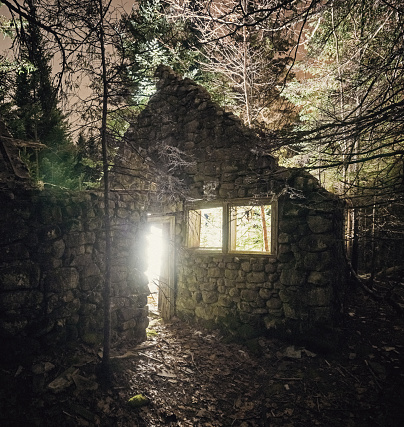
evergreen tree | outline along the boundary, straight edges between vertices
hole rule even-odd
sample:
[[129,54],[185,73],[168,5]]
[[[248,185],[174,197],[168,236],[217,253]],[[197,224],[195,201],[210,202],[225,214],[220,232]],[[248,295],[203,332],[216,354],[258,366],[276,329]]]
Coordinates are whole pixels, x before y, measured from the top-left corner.
[[58,93],[52,82],[51,55],[47,53],[47,46],[42,36],[40,28],[34,23],[38,21],[37,8],[34,0],[25,0],[24,4],[32,19],[28,21],[22,21],[22,25],[17,30],[19,47],[18,58],[20,62],[30,64],[30,67],[21,68],[15,76],[15,89],[13,93],[8,116],[8,124],[14,137],[39,142],[48,147],[37,153],[27,148],[22,154],[36,180],[49,184],[72,188],[76,188],[80,185],[79,180],[74,171],[76,160],[77,150],[68,137],[68,128],[61,111],[58,107]]
[[129,57],[131,65],[128,70],[128,80],[131,85],[131,92],[129,101],[136,109],[142,107],[155,90],[153,73],[159,64],[169,65],[174,71],[198,81],[205,80],[197,64],[198,53],[192,48],[197,41],[191,27],[182,20],[170,20],[169,13],[166,9],[166,2],[159,0],[140,0],[138,6],[129,16],[124,19],[124,24],[128,32],[125,42],[125,54]]
[[[381,255],[391,254],[382,261],[383,265],[393,264],[403,257],[402,245],[396,245],[404,230],[404,216],[398,214],[403,198],[403,136],[404,132],[402,119],[404,86],[403,51],[403,8],[401,2],[391,1],[350,0],[333,2],[314,17],[307,35],[307,57],[303,60],[301,68],[306,74],[304,79],[291,83],[285,95],[300,108],[302,126],[290,138],[300,138],[301,144],[292,146],[300,153],[299,163],[312,168],[325,186],[346,198],[352,208],[353,264],[357,264],[357,255],[362,254],[362,268],[374,270],[380,267],[372,265],[375,251],[379,250]],[[376,236],[391,237],[390,246],[395,248],[392,252],[388,251],[383,241]],[[358,244],[362,245],[359,252]]]

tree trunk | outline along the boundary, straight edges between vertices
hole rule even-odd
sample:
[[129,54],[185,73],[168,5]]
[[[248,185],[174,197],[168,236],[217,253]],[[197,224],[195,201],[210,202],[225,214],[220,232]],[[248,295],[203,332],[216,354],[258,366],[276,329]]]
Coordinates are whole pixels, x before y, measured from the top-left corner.
[[263,232],[264,248],[267,253],[269,251],[268,236],[266,220],[265,214],[265,210],[264,206],[261,206],[261,216]]
[[357,208],[353,208],[352,212],[353,232],[352,249],[351,258],[351,262],[352,268],[355,272],[356,274],[358,273],[359,257],[359,239],[358,232],[359,228],[358,219],[358,215]]
[[101,54],[103,91],[102,96],[102,111],[101,134],[102,155],[103,161],[104,197],[104,206],[105,246],[105,271],[104,294],[104,336],[103,347],[102,370],[104,374],[108,375],[110,370],[110,356],[111,334],[111,238],[109,200],[109,169],[106,134],[107,128],[108,87],[107,77],[106,56],[105,47],[103,21],[104,14],[103,1],[99,0],[99,8],[100,16],[99,31]]
[[[249,91],[248,75],[247,70],[248,64],[247,57],[248,53],[247,38],[247,33],[246,26],[243,26],[243,70],[243,85],[245,104],[247,124],[250,126],[251,122]],[[248,0],[244,0],[243,5],[244,13],[247,13]]]

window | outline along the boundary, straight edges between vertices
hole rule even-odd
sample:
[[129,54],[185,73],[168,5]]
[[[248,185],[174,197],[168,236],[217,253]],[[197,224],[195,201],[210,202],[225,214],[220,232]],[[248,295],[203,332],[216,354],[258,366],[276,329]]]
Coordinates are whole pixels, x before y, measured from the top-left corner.
[[219,205],[205,207],[200,205],[197,209],[193,208],[188,211],[188,248],[228,252],[257,253],[274,253],[275,231],[276,233],[274,209],[273,204],[266,203],[252,205],[250,200],[247,202],[224,202]]
[[262,205],[258,206],[244,205],[238,206],[230,206],[230,251],[257,252],[271,252],[271,205]]
[[188,246],[193,248],[210,249],[222,249],[223,219],[223,207],[213,207],[211,208],[207,208],[189,211],[189,223],[188,242]]

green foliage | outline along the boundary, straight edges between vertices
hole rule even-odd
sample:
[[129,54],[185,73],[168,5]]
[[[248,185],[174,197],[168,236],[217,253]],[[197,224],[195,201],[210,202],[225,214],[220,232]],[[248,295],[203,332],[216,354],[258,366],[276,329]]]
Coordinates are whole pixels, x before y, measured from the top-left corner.
[[92,136],[86,138],[82,132],[79,136],[77,143],[77,152],[76,163],[74,167],[75,174],[80,177],[80,186],[84,188],[94,187],[98,186],[102,175],[103,166],[102,165],[102,155],[101,150],[96,138]]
[[[270,237],[271,221],[271,206],[253,206],[235,206],[231,208],[231,220],[235,222],[232,227],[234,230],[233,242],[232,249],[240,251],[256,251],[261,252],[270,250],[270,242],[268,238],[268,234]],[[266,242],[264,240],[264,235],[267,235]]]
[[[52,81],[53,77],[50,62],[52,58],[48,52],[47,45],[43,38],[40,28],[31,21],[22,21],[18,28],[4,21],[2,27],[8,29],[7,34],[17,38],[14,43],[18,49],[15,60],[10,60],[1,56],[0,63],[0,114],[6,122],[13,136],[21,140],[36,141],[47,146],[39,151],[29,148],[25,148],[21,152],[21,156],[27,165],[32,177],[40,184],[48,184],[73,189],[82,188],[84,180],[92,177],[88,170],[91,166],[88,161],[84,166],[82,156],[68,135],[68,125],[58,105],[58,92]],[[26,0],[25,5],[33,18],[37,18],[37,10],[35,4],[32,0]]]
[[198,82],[205,81],[205,77],[198,67],[197,62],[199,53],[193,49],[197,41],[191,27],[181,19],[170,20],[169,14],[165,7],[164,2],[160,0],[140,0],[138,9],[134,10],[125,23],[129,33],[126,41],[125,52],[131,58],[131,65],[128,71],[128,78],[132,85],[132,93],[130,103],[140,110],[155,91],[154,72],[158,65],[162,64],[170,66],[175,71]]
[[299,78],[289,85],[283,94],[300,109],[301,124],[291,136],[287,152],[298,154],[283,163],[288,166],[304,166],[310,168],[324,186],[346,198],[352,209],[348,215],[347,240],[353,242],[351,255],[354,268],[374,274],[383,265],[395,265],[402,262],[402,239],[404,227],[404,216],[394,214],[403,203],[404,185],[403,175],[404,153],[404,130],[402,118],[404,114],[404,73],[403,62],[404,40],[404,11],[402,2],[395,0],[387,2],[380,0],[350,0],[332,2],[315,15],[306,34],[307,55],[301,60]]
[[[393,165],[402,159],[403,139],[403,128],[396,116],[402,113],[402,95],[404,87],[404,74],[402,64],[403,34],[402,14],[397,13],[400,9],[399,2],[363,1],[335,1],[319,15],[314,16],[306,35],[307,42],[307,55],[301,63],[300,72],[304,77],[289,84],[283,94],[300,109],[301,124],[299,130],[304,142],[298,147],[300,162],[326,168],[325,175],[330,188],[351,194],[358,194],[358,190],[373,194],[377,187],[380,194],[387,190],[385,185],[380,186],[381,181],[392,183],[392,175],[399,169]],[[370,178],[377,175],[379,183]],[[334,185],[336,177],[341,185]],[[330,167],[335,170],[328,173]]]

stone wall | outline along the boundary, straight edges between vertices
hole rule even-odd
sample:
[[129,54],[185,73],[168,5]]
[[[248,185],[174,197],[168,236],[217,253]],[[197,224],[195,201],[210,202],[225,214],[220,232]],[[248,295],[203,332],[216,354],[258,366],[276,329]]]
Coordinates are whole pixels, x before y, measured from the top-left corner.
[[[15,351],[28,352],[46,346],[81,341],[96,346],[102,341],[104,264],[105,242],[103,228],[103,198],[101,193],[91,192],[76,193],[58,190],[8,190],[0,191],[0,337],[4,352],[8,345]],[[143,340],[148,322],[147,313],[147,280],[142,272],[145,268],[141,238],[144,198],[111,192],[110,204],[112,219],[112,310],[113,340],[126,339]],[[18,343],[23,343],[21,350]]]
[[278,217],[276,253],[269,255],[251,255],[239,253],[220,254],[188,249],[179,252],[179,264],[177,310],[181,316],[225,329],[230,334],[247,338],[266,333],[289,334],[303,334],[318,327],[332,324],[337,318],[341,307],[345,277],[344,258],[342,240],[342,210],[338,199],[331,197],[308,175],[291,175],[288,181],[292,188],[300,190],[299,197],[294,198],[289,194],[281,195],[277,200]]
[[[271,144],[244,126],[238,118],[224,110],[213,102],[206,90],[187,78],[183,79],[166,66],[160,66],[157,71],[157,91],[125,135],[127,143],[120,148],[115,167],[117,180],[125,189],[137,184],[125,171],[134,168],[140,152],[142,158],[151,160],[158,172],[155,176],[155,192],[164,195],[166,186],[173,176],[180,185],[179,197],[184,203],[182,208],[177,208],[176,217],[177,229],[182,230],[176,235],[177,253],[177,294],[176,307],[178,315],[215,326],[222,326],[232,334],[249,336],[268,331],[304,332],[321,323],[330,323],[336,318],[340,305],[345,277],[345,263],[343,249],[343,206],[337,197],[323,189],[315,178],[304,171],[279,167],[275,158],[265,148]],[[275,213],[277,217],[275,251],[269,255],[211,252],[187,248],[186,208],[192,203],[215,202],[237,201],[242,199],[254,204],[257,199],[276,203]],[[162,196],[160,208],[157,204],[154,212],[170,211]],[[164,173],[172,173],[169,180]]]

